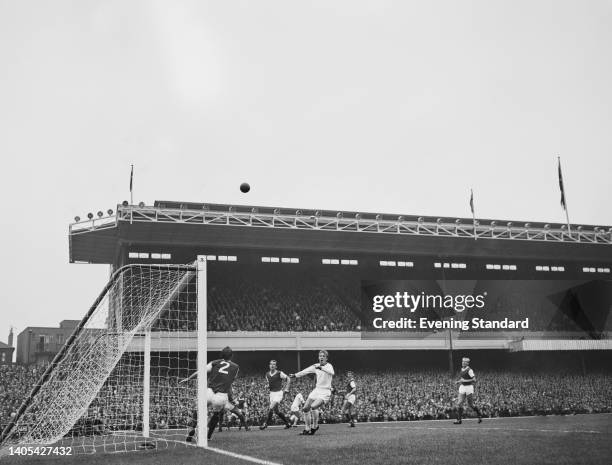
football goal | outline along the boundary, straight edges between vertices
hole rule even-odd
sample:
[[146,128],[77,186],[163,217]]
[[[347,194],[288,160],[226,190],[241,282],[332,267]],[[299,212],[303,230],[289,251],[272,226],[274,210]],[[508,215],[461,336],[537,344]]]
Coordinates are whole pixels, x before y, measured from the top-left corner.
[[[64,453],[114,452],[166,448],[185,443],[188,431],[196,424],[195,418],[203,419],[197,424],[195,436],[190,444],[207,447],[206,430],[207,407],[206,402],[206,259],[201,255],[193,265],[127,265],[115,271],[101,293],[2,432],[0,439],[0,455],[24,451],[31,447],[47,448],[50,456],[59,449]],[[197,371],[203,375],[186,380]]]

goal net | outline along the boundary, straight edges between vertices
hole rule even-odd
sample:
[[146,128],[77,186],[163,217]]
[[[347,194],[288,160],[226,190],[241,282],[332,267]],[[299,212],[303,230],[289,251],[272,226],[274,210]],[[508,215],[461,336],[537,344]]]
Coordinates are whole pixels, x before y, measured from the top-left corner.
[[[115,272],[102,292],[22,405],[13,420],[1,433],[0,456],[21,446],[49,446],[71,448],[72,453],[114,452],[169,447],[184,442],[198,410],[206,418],[205,402],[198,403],[198,392],[204,393],[205,379],[199,380],[197,376],[187,380],[206,359],[205,319],[198,320],[198,290],[205,296],[205,263],[203,259],[192,266],[129,265]],[[205,440],[196,436],[192,444],[205,445]],[[198,325],[204,330],[198,343]],[[205,297],[199,303],[205,314]],[[201,357],[198,362],[198,347],[202,348]]]

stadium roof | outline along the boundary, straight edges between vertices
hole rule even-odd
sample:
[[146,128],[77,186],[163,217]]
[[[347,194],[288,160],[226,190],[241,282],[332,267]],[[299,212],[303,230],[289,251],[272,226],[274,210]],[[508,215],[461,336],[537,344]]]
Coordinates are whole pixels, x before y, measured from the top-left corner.
[[123,245],[190,246],[217,248],[317,251],[333,251],[337,253],[364,253],[463,256],[570,259],[612,261],[612,228],[607,226],[571,226],[571,235],[566,225],[478,219],[475,224],[471,218],[443,218],[406,215],[303,209],[165,201],[155,201],[154,206],[121,204],[114,215],[111,211],[106,217],[100,211],[97,218],[90,214],[89,219],[71,224],[69,228],[70,262],[117,264]]

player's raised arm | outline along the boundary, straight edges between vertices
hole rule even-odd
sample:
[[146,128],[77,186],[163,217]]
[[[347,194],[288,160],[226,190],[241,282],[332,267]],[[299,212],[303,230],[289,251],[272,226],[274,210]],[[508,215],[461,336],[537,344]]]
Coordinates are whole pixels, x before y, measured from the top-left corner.
[[[194,378],[198,375],[198,371],[196,370],[195,372],[188,377],[178,382],[180,383],[184,383]],[[207,373],[210,373],[212,369],[212,364],[214,362],[207,364],[206,370],[207,368]]]
[[294,377],[299,378],[309,374],[315,374],[316,372],[316,365],[320,365],[318,364],[314,365],[312,365],[309,367],[301,371],[291,375],[290,377]]

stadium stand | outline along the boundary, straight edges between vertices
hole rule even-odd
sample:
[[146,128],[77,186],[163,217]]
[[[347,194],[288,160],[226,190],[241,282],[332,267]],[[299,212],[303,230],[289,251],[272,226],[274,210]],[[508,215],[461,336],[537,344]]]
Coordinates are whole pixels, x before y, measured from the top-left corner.
[[[210,278],[207,325],[210,331],[361,331],[361,323],[359,319],[360,309],[359,282],[350,279],[319,277],[299,280],[290,274],[282,275],[236,273],[231,275],[218,275]],[[504,294],[491,300],[486,307],[486,318],[492,320],[519,320],[529,317],[529,332],[580,332],[581,328],[575,321],[561,312],[549,301],[535,300],[531,296],[516,292]],[[171,307],[161,316],[153,329],[160,331],[193,331],[197,325],[193,302],[173,302]],[[612,331],[612,317],[608,319],[603,329]],[[489,330],[474,328],[474,332]],[[517,334],[526,331],[514,330]]]

